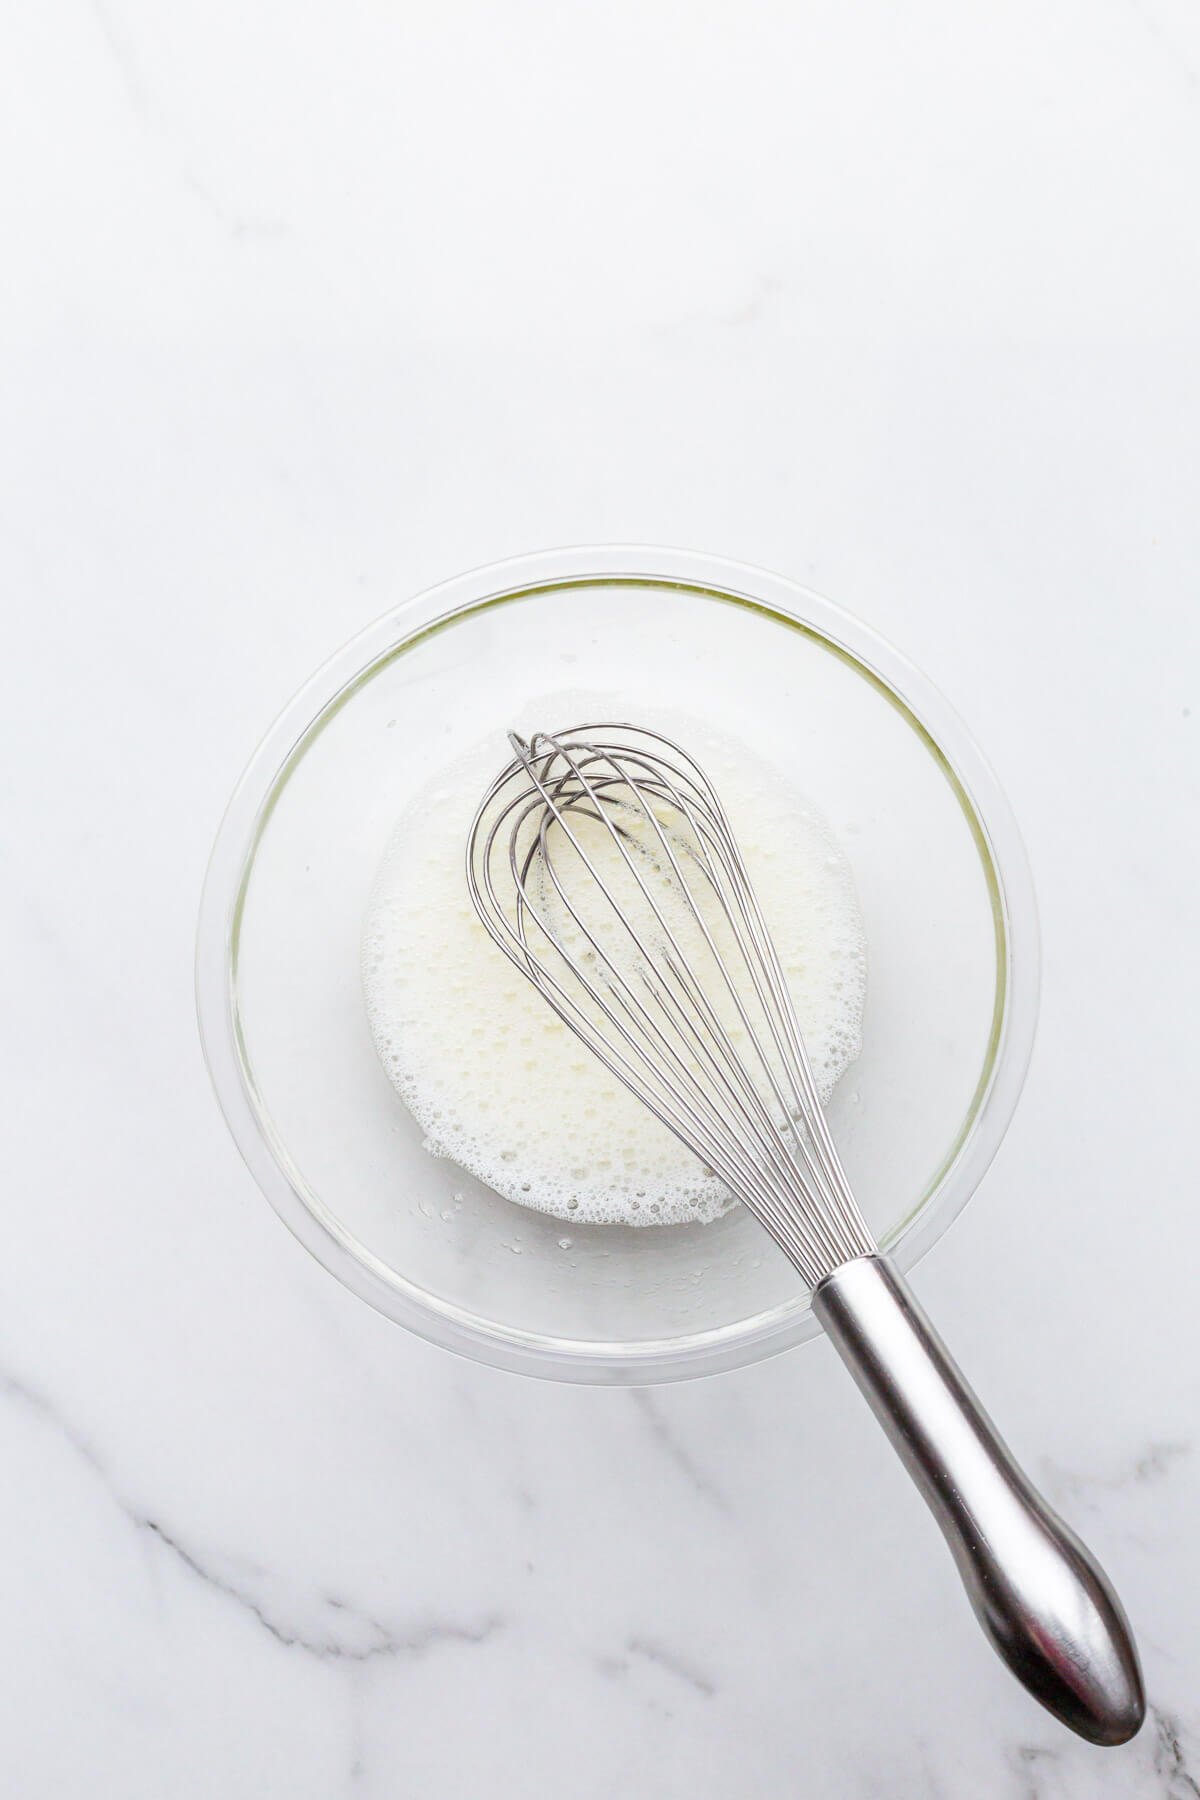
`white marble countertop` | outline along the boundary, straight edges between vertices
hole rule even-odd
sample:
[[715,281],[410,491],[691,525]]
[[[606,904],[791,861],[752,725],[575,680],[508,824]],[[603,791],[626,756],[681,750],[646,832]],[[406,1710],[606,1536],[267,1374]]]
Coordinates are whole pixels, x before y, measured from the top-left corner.
[[[858,1800],[1186,1800],[1200,1793],[1200,1223],[1195,1166],[1197,620],[1200,615],[1200,26],[1184,0],[1024,0],[999,8],[764,0],[731,5],[357,4],[50,3],[8,15],[3,46],[3,488],[7,1199],[0,1291],[3,1790],[24,1800],[386,1800]],[[190,945],[204,860],[229,789],[268,719],[323,656],[399,597],[468,566],[550,543],[608,540],[680,543],[772,566],[824,591],[901,645],[954,699],[997,766],[1028,839],[1044,917],[1045,983],[1039,1047],[1014,1126],[981,1192],[915,1281],[1017,1447],[1111,1570],[1138,1629],[1154,1711],[1132,1746],[1100,1752],[1071,1739],[1016,1688],[983,1643],[924,1510],[824,1343],[734,1376],[644,1393],[555,1388],[471,1366],[409,1338],[346,1293],[289,1238],[244,1172],[207,1088],[193,1021]]]

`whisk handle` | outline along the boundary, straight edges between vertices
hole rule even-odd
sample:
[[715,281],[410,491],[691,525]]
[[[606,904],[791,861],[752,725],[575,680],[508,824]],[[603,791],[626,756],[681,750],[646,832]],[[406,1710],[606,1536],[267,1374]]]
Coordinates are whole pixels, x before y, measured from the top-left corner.
[[1106,1576],[1081,1542],[1039,1495],[1009,1452],[901,1275],[883,1256],[862,1256],[842,1265],[817,1287],[813,1310],[866,1397],[932,1511],[951,1549],[976,1615],[1002,1658],[1027,1689],[1060,1720],[1093,1743],[1116,1746],[1134,1736],[1144,1719],[1145,1701],[1137,1651],[1121,1605]]

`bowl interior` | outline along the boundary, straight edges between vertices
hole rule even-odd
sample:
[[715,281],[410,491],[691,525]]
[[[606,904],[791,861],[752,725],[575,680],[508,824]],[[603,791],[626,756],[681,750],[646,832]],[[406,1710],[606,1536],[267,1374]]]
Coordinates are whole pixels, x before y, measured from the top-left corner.
[[490,596],[379,650],[299,731],[294,746],[263,787],[230,888],[227,933],[230,1035],[247,1117],[234,1129],[276,1203],[327,1264],[395,1318],[477,1354],[600,1379],[676,1372],[714,1346],[727,1363],[807,1333],[808,1297],[790,1266],[742,1208],[705,1227],[573,1226],[504,1201],[451,1163],[433,1157],[378,1062],[365,1018],[359,966],[361,928],[376,869],[397,817],[417,789],[487,732],[495,732],[497,768],[506,760],[505,729],[570,723],[572,689],[649,724],[673,710],[700,717],[784,767],[829,820],[852,862],[867,933],[869,968],[863,1051],[833,1097],[830,1121],[869,1222],[883,1243],[903,1248],[938,1201],[979,1121],[1005,1024],[1007,942],[1004,897],[984,825],[945,753],[892,685],[831,635],[754,600],[680,580],[594,576]]

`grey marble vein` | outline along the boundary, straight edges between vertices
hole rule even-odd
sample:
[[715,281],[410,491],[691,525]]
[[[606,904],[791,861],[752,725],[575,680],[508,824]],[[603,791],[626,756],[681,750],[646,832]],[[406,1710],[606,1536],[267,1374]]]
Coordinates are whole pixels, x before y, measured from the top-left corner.
[[1108,1473],[1081,1472],[1070,1469],[1044,1458],[1042,1464],[1048,1486],[1058,1494],[1084,1495],[1096,1491],[1115,1492],[1134,1485],[1148,1485],[1169,1476],[1175,1466],[1192,1453],[1193,1445],[1189,1439],[1152,1440],[1134,1460]]
[[661,1645],[641,1637],[630,1638],[626,1646],[627,1654],[631,1657],[640,1657],[663,1669],[704,1697],[711,1698],[717,1691],[715,1682],[700,1670],[689,1660]]
[[1166,1474],[1172,1465],[1181,1458],[1190,1454],[1193,1445],[1188,1441],[1179,1440],[1152,1444],[1149,1448],[1133,1465],[1132,1479],[1137,1482],[1149,1481]]
[[627,1640],[620,1655],[615,1657],[609,1656],[597,1658],[597,1665],[601,1672],[611,1677],[622,1678],[629,1674],[634,1660],[639,1659],[656,1666],[704,1698],[712,1698],[717,1691],[716,1683],[689,1659],[655,1641],[642,1636],[634,1636]]
[[784,283],[778,276],[769,274],[759,279],[748,301],[736,310],[720,316],[719,323],[732,329],[752,324],[765,314],[771,305],[783,291]]
[[[328,1619],[328,1629],[321,1633],[302,1630],[280,1618],[255,1595],[248,1579],[237,1580],[217,1567],[215,1558],[205,1558],[156,1518],[140,1510],[118,1489],[103,1459],[45,1395],[10,1373],[0,1371],[0,1393],[49,1425],[99,1481],[112,1501],[133,1528],[170,1552],[175,1559],[196,1578],[246,1611],[275,1641],[324,1660],[364,1663],[375,1658],[416,1659],[442,1644],[478,1645],[505,1628],[504,1617],[491,1611],[470,1622],[426,1617],[402,1630],[388,1626],[339,1597],[325,1592],[303,1599],[300,1605],[316,1606]],[[268,1572],[260,1565],[243,1561],[241,1566],[249,1577],[264,1578]],[[230,1565],[239,1560],[226,1555],[222,1560]]]
[[1054,1763],[1058,1760],[1057,1751],[1043,1746],[1019,1743],[1014,1750],[1012,1761],[1020,1781],[1019,1800],[1042,1800],[1043,1791],[1039,1775],[1041,1765]]
[[144,119],[150,116],[151,106],[138,61],[123,31],[118,25],[106,0],[91,0],[91,9],[99,31],[118,73],[133,111]]
[[144,128],[169,145],[178,158],[178,175],[185,189],[194,195],[235,241],[276,238],[285,234],[287,228],[281,220],[246,217],[230,211],[197,175],[178,143],[178,131],[167,119],[145,80],[138,56],[124,28],[119,25],[108,0],[91,0],[91,10],[100,35],[116,70],[130,107]]
[[417,1658],[441,1643],[480,1644],[504,1627],[504,1619],[498,1614],[486,1614],[474,1623],[429,1619],[401,1633],[389,1628],[370,1615],[329,1594],[317,1595],[318,1605],[366,1636],[362,1643],[344,1642],[333,1629],[326,1635],[304,1632],[281,1623],[247,1588],[203,1561],[155,1520],[130,1515],[134,1523],[168,1549],[192,1574],[248,1611],[275,1640],[290,1648],[297,1648],[319,1658],[363,1663],[378,1657]]
[[112,1493],[111,1484],[103,1464],[89,1443],[71,1427],[45,1395],[9,1372],[0,1370],[0,1395],[12,1401],[53,1427],[75,1453],[104,1483]]
[[1141,0],[1128,0],[1130,8],[1146,32],[1163,50],[1169,62],[1192,90],[1200,88],[1200,76],[1188,57],[1152,10]]
[[1155,1772],[1163,1781],[1164,1800],[1200,1800],[1200,1784],[1191,1772],[1182,1742],[1180,1722],[1176,1716],[1152,1704],[1150,1708],[1150,1721],[1153,1732],[1153,1765]]
[[732,1511],[729,1501],[721,1490],[697,1464],[670,1429],[650,1391],[646,1389],[632,1389],[630,1397],[646,1421],[651,1434],[664,1453],[684,1476],[693,1490],[719,1511],[727,1515]]

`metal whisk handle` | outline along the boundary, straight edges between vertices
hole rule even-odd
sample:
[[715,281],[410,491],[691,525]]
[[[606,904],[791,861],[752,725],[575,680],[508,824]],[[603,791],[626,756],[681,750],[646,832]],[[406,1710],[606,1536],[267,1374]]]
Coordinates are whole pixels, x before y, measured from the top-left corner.
[[1115,1745],[1131,1738],[1144,1720],[1145,1700],[1136,1649],[1121,1604],[1102,1571],[1079,1540],[1042,1499],[1014,1460],[902,1277],[885,1257],[864,1255],[844,1264],[818,1285],[813,1309],[920,1489],[949,1544],[976,1615],[1000,1655],[1027,1689],[1064,1723],[1095,1744]]

